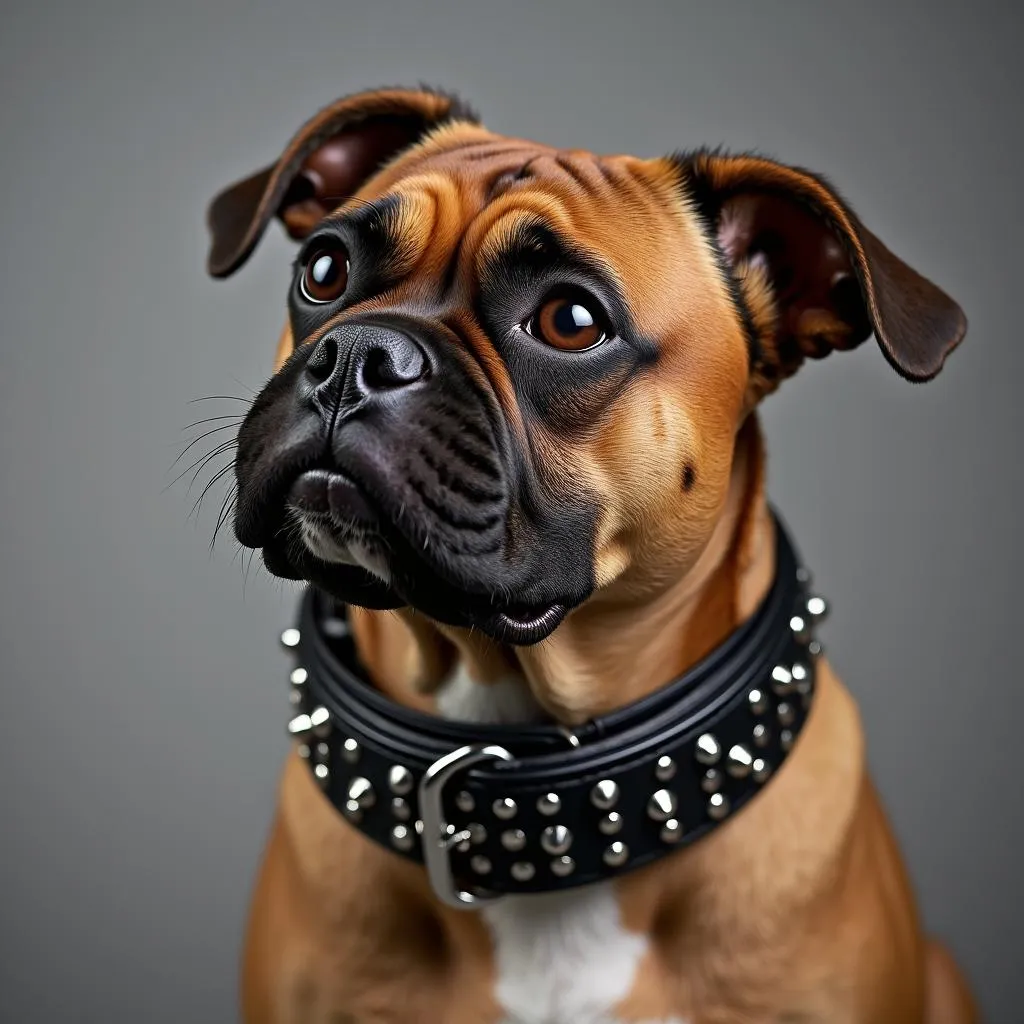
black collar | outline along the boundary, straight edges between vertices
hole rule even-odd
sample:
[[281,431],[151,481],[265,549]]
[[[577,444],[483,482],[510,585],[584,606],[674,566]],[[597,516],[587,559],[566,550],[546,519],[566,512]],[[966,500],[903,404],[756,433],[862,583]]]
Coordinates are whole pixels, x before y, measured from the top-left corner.
[[358,662],[346,622],[334,601],[310,587],[302,598],[299,627],[286,630],[281,640],[298,658],[291,676],[294,716],[288,727],[329,800],[354,826],[395,853],[426,864],[435,893],[446,903],[465,908],[503,894],[544,892],[584,885],[645,865],[699,839],[753,797],[784,760],[803,725],[813,692],[817,644],[810,632],[825,612],[824,600],[807,594],[807,579],[782,524],[776,518],[776,579],[757,612],[700,663],[650,696],[568,732],[554,725],[512,726],[453,722],[401,707],[374,690]]

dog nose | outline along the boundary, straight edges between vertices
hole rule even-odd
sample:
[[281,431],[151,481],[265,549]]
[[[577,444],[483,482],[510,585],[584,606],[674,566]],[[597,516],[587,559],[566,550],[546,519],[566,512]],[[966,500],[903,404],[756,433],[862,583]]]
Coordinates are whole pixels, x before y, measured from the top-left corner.
[[319,397],[329,395],[353,401],[412,386],[429,375],[430,364],[422,347],[411,337],[397,330],[369,325],[349,325],[326,335],[317,343],[306,364],[305,373]]

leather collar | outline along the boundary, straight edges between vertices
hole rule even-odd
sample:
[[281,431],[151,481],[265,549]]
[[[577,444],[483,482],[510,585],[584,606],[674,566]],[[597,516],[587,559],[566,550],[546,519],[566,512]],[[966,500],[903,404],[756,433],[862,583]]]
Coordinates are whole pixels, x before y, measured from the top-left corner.
[[546,892],[584,885],[638,868],[698,840],[753,799],[785,759],[803,725],[813,695],[816,656],[821,652],[812,628],[826,612],[824,600],[807,594],[808,578],[781,523],[776,516],[776,578],[758,610],[700,663],[647,697],[569,732],[555,725],[484,725],[449,721],[399,706],[374,689],[359,663],[344,615],[334,601],[311,586],[302,597],[298,627],[284,631],[282,641],[298,660],[290,678],[293,716],[288,729],[327,797],[352,825],[396,854],[426,864],[434,891],[444,902],[457,907],[474,906],[505,894]]

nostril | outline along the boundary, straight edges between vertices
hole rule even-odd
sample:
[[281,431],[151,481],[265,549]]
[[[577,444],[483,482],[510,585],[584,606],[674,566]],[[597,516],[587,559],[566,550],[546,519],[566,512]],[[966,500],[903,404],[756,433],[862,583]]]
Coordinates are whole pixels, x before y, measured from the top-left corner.
[[415,383],[427,375],[428,367],[427,360],[418,345],[410,339],[402,338],[400,342],[373,345],[366,351],[362,364],[361,371],[362,385],[369,390],[381,390],[405,387]]
[[337,363],[338,357],[338,348],[336,340],[332,337],[324,337],[316,346],[307,361],[306,368],[307,374],[318,382],[326,381],[331,375]]

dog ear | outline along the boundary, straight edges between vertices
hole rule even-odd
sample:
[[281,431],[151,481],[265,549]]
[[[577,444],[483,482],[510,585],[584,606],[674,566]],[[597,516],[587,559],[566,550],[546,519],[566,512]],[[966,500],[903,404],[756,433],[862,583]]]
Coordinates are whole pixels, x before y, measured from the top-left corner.
[[278,215],[292,238],[304,238],[317,222],[357,190],[374,172],[435,128],[453,121],[479,123],[475,113],[455,97],[426,89],[410,90],[396,88],[365,92],[339,100],[310,119],[291,140],[277,162],[224,190],[214,198],[208,209],[207,222],[212,238],[207,264],[209,273],[216,278],[228,277],[247,260],[273,216]]
[[723,254],[755,344],[753,367],[755,389],[764,394],[797,369],[804,357],[821,358],[835,349],[851,349],[874,333],[885,356],[898,373],[912,381],[928,381],[940,371],[947,355],[960,343],[967,329],[963,310],[946,294],[903,262],[865,228],[832,187],[814,174],[757,157],[727,156],[704,152],[675,158],[683,173],[685,188]]

